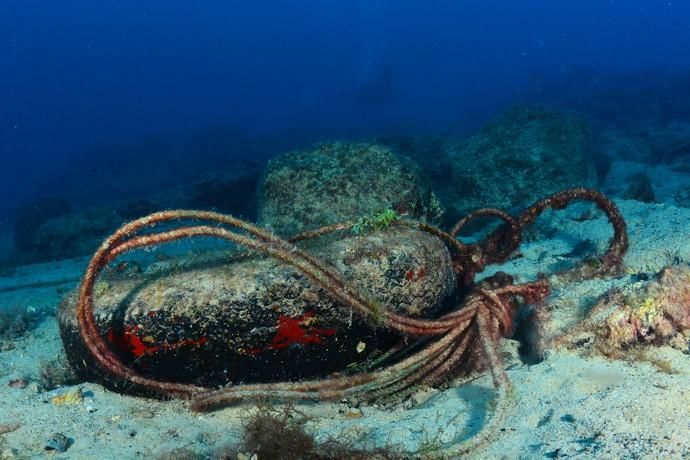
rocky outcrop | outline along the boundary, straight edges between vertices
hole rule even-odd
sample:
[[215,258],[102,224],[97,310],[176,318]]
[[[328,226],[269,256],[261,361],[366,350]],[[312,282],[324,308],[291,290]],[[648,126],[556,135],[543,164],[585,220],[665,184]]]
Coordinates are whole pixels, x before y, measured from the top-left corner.
[[309,149],[291,152],[272,159],[269,163],[259,188],[259,223],[283,235],[289,235],[331,224],[348,221],[389,209],[414,218],[434,219],[440,215],[440,206],[429,186],[421,179],[413,164],[397,156],[387,147],[378,144],[362,143],[334,142],[321,144]]
[[523,105],[509,110],[487,125],[477,134],[465,140],[446,143],[444,154],[449,181],[441,187],[441,197],[447,208],[449,221],[453,221],[475,209],[483,207],[497,207],[508,211],[520,209],[545,196],[567,188],[582,186],[592,186],[596,184],[596,171],[590,155],[590,130],[584,118],[575,114],[539,106]]

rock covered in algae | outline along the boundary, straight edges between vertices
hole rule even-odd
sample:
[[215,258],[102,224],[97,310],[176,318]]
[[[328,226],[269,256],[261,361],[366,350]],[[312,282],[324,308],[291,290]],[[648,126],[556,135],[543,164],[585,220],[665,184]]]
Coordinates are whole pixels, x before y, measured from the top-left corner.
[[447,210],[451,221],[475,209],[488,206],[510,211],[519,210],[548,195],[570,187],[593,186],[596,182],[596,170],[590,154],[590,130],[583,116],[537,105],[520,105],[509,110],[482,128],[480,132],[464,140],[447,143],[444,152],[448,180],[440,194],[446,204],[453,205]]
[[397,156],[387,147],[377,144],[363,143],[334,142],[321,144],[309,149],[290,152],[273,159],[269,162],[259,187],[259,223],[283,235],[289,235],[331,224],[335,224],[389,209],[412,217],[432,220],[441,214],[440,204],[429,187],[420,177],[413,163]]
[[[95,318],[104,337],[129,365],[156,378],[210,385],[255,381],[287,380],[324,375],[362,361],[391,346],[397,338],[390,332],[362,319],[356,312],[335,303],[325,291],[314,286],[295,270],[269,258],[254,256],[237,261],[211,259],[148,267],[140,273],[124,270],[121,262],[108,269],[95,286]],[[404,227],[394,227],[357,236],[351,233],[320,247],[316,255],[336,267],[352,285],[364,290],[382,306],[415,317],[429,317],[437,314],[453,291],[455,282],[447,249],[435,236]],[[98,370],[83,344],[76,325],[75,310],[76,292],[64,298],[58,314],[62,338],[69,360],[82,376],[118,386]]]
[[592,310],[581,328],[567,338],[566,343],[580,347],[584,345],[592,347],[607,356],[616,357],[622,356],[625,351],[635,346],[648,344],[657,345],[667,344],[684,351],[690,351],[690,267],[683,265],[666,266],[654,279],[629,285],[623,290],[613,291],[602,297]]

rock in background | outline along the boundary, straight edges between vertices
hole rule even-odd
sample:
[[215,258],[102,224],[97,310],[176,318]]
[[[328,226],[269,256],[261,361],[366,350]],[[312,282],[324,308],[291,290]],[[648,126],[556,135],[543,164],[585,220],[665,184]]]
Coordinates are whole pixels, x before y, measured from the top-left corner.
[[440,205],[433,194],[429,185],[423,181],[412,163],[397,156],[387,147],[378,144],[362,143],[334,142],[321,144],[309,149],[290,152],[270,160],[259,189],[259,224],[270,227],[279,234],[289,235],[331,224],[354,220],[388,209],[393,209],[399,214],[407,214],[410,218],[437,219],[441,213]]
[[639,121],[629,120],[625,123],[616,124],[610,123],[599,131],[596,137],[597,148],[613,159],[612,167],[602,185],[603,190],[608,194],[648,202],[661,202],[681,207],[690,207],[690,123],[682,120],[664,123],[654,120]]
[[195,181],[174,187],[130,201],[116,201],[106,205],[73,210],[65,200],[39,200],[19,210],[15,228],[15,253],[12,258],[16,265],[67,259],[92,254],[106,237],[126,222],[159,210],[182,208],[213,210],[252,220],[256,217],[256,188],[260,173],[258,168],[207,175]]
[[487,125],[477,134],[465,140],[448,143],[444,153],[450,181],[441,187],[440,197],[447,207],[449,221],[453,221],[473,210],[483,207],[496,207],[510,211],[519,210],[545,196],[567,188],[582,186],[594,186],[597,182],[596,169],[590,154],[590,129],[584,118],[575,114],[535,105],[522,105],[509,110]]

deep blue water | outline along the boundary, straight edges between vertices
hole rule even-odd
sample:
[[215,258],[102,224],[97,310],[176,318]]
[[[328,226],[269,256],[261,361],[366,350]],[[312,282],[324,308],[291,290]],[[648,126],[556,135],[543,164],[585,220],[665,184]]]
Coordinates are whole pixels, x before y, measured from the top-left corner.
[[593,92],[616,87],[634,108],[637,88],[670,88],[667,97],[682,89],[690,68],[690,2],[637,0],[545,0],[409,1],[389,0],[269,2],[150,0],[57,1],[43,0],[2,0],[0,10],[0,219],[7,226],[17,205],[39,196],[64,194],[76,200],[106,197],[113,176],[170,170],[170,174],[220,166],[228,168],[248,158],[264,158],[311,140],[425,132],[462,132],[476,128],[501,109],[517,101],[535,99],[578,105]]
[[[368,372],[364,396],[401,395],[487,365],[501,394],[503,348],[491,345],[500,332],[521,343],[507,365],[514,379],[516,413],[502,419],[498,398],[490,400],[482,382],[400,402],[396,416],[341,402],[317,415],[334,423],[322,433],[336,433],[342,420],[375,415],[350,432],[364,448],[372,440],[396,448],[398,443],[424,453],[447,438],[449,445],[486,427],[501,430],[489,452],[519,452],[523,458],[587,457],[688,458],[686,370],[688,305],[686,288],[690,197],[690,0],[282,0],[0,0],[0,453],[50,455],[43,446],[71,450],[59,458],[96,456],[193,458],[167,449],[184,446],[206,458],[239,433],[232,416],[203,416],[153,401],[114,399],[110,391],[83,381],[117,382],[88,370],[93,357],[112,374],[115,356],[143,376],[209,385],[289,378]],[[315,261],[261,234],[250,247],[300,268],[296,274],[250,260],[235,273],[228,252],[206,253],[230,246],[226,241],[189,237],[160,251],[151,244],[99,267],[98,281],[78,299],[69,292],[96,279],[86,268],[86,259],[121,223],[164,208],[208,209],[256,220],[262,199],[270,214],[258,224],[281,236],[295,232],[274,209],[294,211],[294,218],[327,223],[329,202],[341,205],[336,189],[346,189],[343,206],[357,223],[342,246],[319,245]],[[354,139],[379,142],[412,160],[381,168],[374,155],[340,169],[342,178],[318,188],[319,177],[281,172],[273,185],[261,175],[267,159],[318,141]],[[450,228],[457,219],[497,198],[511,198],[499,206],[518,218],[490,211],[471,215],[461,231],[487,230],[473,219],[489,217],[496,232],[459,236],[468,246],[411,238],[412,232],[367,240],[353,236],[389,226],[398,213]],[[596,186],[616,203],[587,191],[572,191],[550,202],[557,209],[574,197],[594,199],[607,213],[613,232],[585,208],[528,230],[540,205],[520,215],[532,190],[549,195],[553,187]],[[562,110],[518,107],[463,153],[462,141],[513,105],[535,102],[579,112],[584,117],[564,115]],[[398,195],[385,212],[359,216],[348,205],[379,201],[349,193],[369,189]],[[427,362],[376,373],[370,358],[383,363],[420,351]],[[440,317],[447,326],[402,321],[380,311],[393,301],[395,311]],[[105,343],[83,322],[95,297]],[[328,311],[329,298],[343,288],[332,300],[351,310],[346,340],[341,316]],[[348,144],[314,151],[364,155],[375,149]],[[388,356],[388,340],[400,331],[410,348]],[[361,302],[377,322],[375,331],[351,314]],[[63,407],[51,396],[63,385],[79,406]],[[116,238],[111,255],[147,239]],[[557,271],[581,262],[584,281]],[[552,359],[570,340],[578,358]],[[506,273],[482,270],[484,262],[505,262]],[[617,277],[593,282],[588,277],[606,268]],[[74,302],[88,309],[76,326],[71,306]],[[131,379],[122,379],[116,391],[139,391]],[[468,172],[460,168],[481,155],[489,159]],[[619,266],[628,244],[623,219],[628,223],[632,254]],[[300,437],[277,432],[267,423],[270,440]],[[600,258],[603,240],[612,234],[612,250]],[[299,195],[292,207],[286,192],[294,182]],[[170,227],[165,221],[155,229],[139,228],[137,237]],[[342,393],[356,403],[362,386]],[[531,246],[524,251],[510,249],[522,238]],[[290,162],[299,166],[322,163],[320,158]],[[357,180],[370,163],[377,175]],[[83,375],[70,377],[65,358]],[[567,334],[580,324],[587,337]],[[301,290],[300,271],[313,286]],[[326,179],[339,174],[336,166],[328,166]],[[94,347],[90,353],[81,347],[80,336]],[[336,394],[340,384],[328,384],[326,394]],[[646,349],[669,343],[660,354]],[[351,281],[338,281],[330,266]]]

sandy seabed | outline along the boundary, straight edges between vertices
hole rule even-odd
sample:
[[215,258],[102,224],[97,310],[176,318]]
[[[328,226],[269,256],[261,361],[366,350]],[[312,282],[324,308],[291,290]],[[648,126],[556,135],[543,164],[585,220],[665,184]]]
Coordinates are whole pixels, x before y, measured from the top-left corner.
[[[471,458],[690,458],[690,354],[670,347],[650,347],[649,354],[668,363],[674,372],[667,373],[650,363],[606,359],[563,349],[550,351],[543,362],[529,366],[516,358],[516,341],[505,340],[505,350],[514,357],[506,361],[509,376],[516,390],[513,404],[497,438]],[[162,401],[119,395],[90,382],[41,393],[36,382],[42,363],[54,361],[63,353],[56,320],[52,316],[13,343],[13,348],[0,352],[0,424],[9,432],[0,435],[0,458],[104,459],[153,458],[180,446],[208,454],[238,441],[248,408],[238,407],[201,415],[190,412],[183,401]],[[362,406],[361,417],[354,418],[337,403],[300,405],[300,410],[311,418],[306,427],[320,439],[346,436],[366,445],[392,445],[410,451],[435,443],[448,444],[472,435],[490,414],[493,391],[490,377],[484,376],[464,385],[442,391],[432,390],[419,397],[421,402],[413,407],[388,410]],[[631,246],[625,261],[628,273],[656,273],[671,260],[690,261],[690,209],[631,201],[616,201],[628,222]],[[520,248],[523,256],[491,270],[502,270],[517,276],[519,280],[533,279],[539,273],[552,273],[579,240],[591,239],[603,250],[612,232],[603,216],[582,222],[575,218],[578,208],[554,214],[551,225],[559,230],[553,237],[526,243]],[[66,290],[76,286],[87,259],[76,259],[55,263],[19,267],[13,278],[0,278],[0,308],[14,307],[55,310]],[[557,284],[549,300],[556,329],[566,330],[578,321],[596,298],[613,287],[630,282],[632,274],[619,278]],[[46,451],[45,446],[56,432],[74,440],[65,452]],[[80,389],[83,397],[71,403],[56,404],[53,398]],[[19,378],[30,382],[23,389],[10,384]]]

